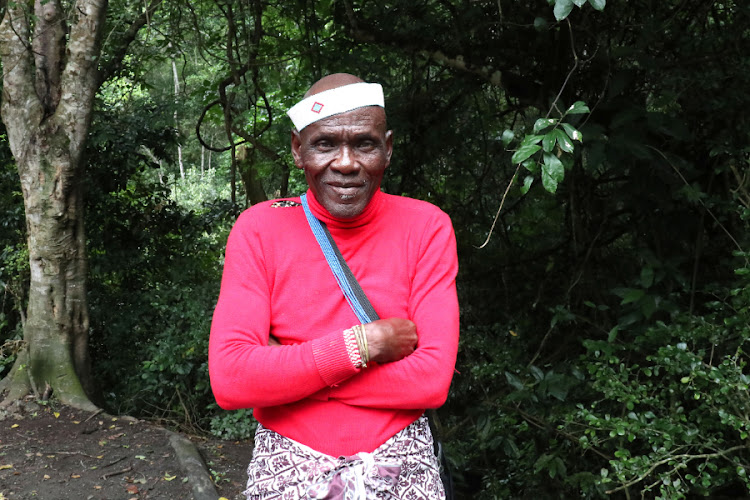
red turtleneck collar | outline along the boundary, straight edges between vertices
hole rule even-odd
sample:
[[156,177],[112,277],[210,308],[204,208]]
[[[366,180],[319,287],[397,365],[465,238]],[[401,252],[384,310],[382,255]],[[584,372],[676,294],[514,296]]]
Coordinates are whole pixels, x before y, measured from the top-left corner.
[[307,198],[311,211],[315,217],[325,224],[330,227],[343,228],[353,228],[362,226],[369,223],[376,217],[380,210],[384,196],[381,190],[377,190],[363,212],[357,216],[350,218],[340,218],[332,216],[316,199],[312,191],[308,189],[307,194]]

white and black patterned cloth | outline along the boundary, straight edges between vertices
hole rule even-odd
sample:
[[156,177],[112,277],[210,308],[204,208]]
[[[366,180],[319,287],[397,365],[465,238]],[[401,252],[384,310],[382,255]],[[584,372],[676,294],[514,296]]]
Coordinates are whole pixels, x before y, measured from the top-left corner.
[[259,425],[255,437],[255,445],[251,462],[248,468],[248,488],[243,492],[249,500],[281,499],[285,500],[318,499],[343,500],[373,500],[377,499],[396,500],[444,500],[445,494],[439,472],[439,465],[434,452],[432,435],[426,418],[424,415],[391,438],[371,453],[362,452],[352,456],[336,458],[319,452]]

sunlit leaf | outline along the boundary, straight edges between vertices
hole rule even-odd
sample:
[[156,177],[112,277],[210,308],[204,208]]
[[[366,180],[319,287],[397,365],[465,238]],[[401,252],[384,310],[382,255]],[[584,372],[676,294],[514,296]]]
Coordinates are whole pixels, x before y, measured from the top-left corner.
[[588,0],[594,9],[601,11],[605,8],[606,4],[606,0]]
[[554,13],[556,20],[560,21],[565,19],[570,13],[573,9],[574,5],[572,0],[555,0]]
[[581,132],[568,123],[561,123],[561,125],[570,139],[579,141],[579,142],[583,141]]
[[507,147],[514,138],[515,134],[511,130],[507,129],[502,133],[501,140],[504,146]]
[[555,129],[553,132],[557,140],[558,145],[564,152],[571,153],[574,151],[574,146],[567,134],[563,130],[559,129]]
[[582,114],[589,113],[590,111],[587,105],[582,101],[577,101],[567,109],[566,114]]
[[533,129],[534,134],[538,133],[544,129],[549,127],[555,125],[556,120],[547,118],[538,118],[535,123]]

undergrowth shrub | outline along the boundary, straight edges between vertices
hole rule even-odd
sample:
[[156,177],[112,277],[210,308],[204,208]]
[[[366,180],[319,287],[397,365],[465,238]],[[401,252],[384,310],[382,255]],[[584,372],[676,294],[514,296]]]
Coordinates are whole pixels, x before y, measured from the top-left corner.
[[669,323],[660,322],[630,340],[621,338],[586,342],[587,351],[582,360],[596,398],[576,405],[576,410],[569,413],[559,429],[575,430],[583,451],[596,453],[608,458],[597,481],[609,494],[636,495],[660,499],[676,499],[697,496],[724,495],[731,497],[747,496],[750,490],[747,474],[750,452],[747,438],[750,433],[750,378],[747,373],[750,332],[748,308],[750,289],[744,286],[728,291],[726,298],[707,304],[707,312],[699,316],[682,313]]

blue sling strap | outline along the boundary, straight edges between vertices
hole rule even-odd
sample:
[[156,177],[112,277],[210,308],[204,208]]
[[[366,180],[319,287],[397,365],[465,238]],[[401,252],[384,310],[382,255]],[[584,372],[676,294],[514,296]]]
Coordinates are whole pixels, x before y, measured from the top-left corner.
[[379,319],[378,315],[371,304],[342,255],[325,224],[315,217],[310,210],[306,194],[301,195],[301,201],[307,220],[318,243],[337,282],[342,290],[347,301],[361,323],[365,324]]

